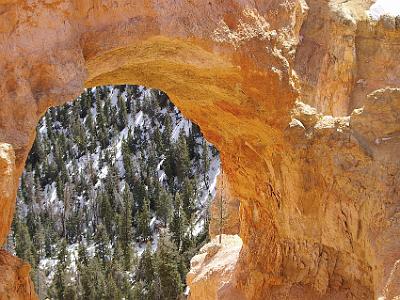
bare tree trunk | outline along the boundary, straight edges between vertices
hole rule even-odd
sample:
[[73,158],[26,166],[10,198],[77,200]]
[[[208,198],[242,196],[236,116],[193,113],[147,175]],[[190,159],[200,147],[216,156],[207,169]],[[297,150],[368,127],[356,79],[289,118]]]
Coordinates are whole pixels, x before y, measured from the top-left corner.
[[222,241],[223,223],[223,217],[224,219],[223,212],[223,200],[224,184],[224,180],[223,169],[221,172],[221,178],[222,182],[221,186],[220,201],[219,205],[220,211],[219,221],[220,225],[219,232],[219,242],[221,245]]

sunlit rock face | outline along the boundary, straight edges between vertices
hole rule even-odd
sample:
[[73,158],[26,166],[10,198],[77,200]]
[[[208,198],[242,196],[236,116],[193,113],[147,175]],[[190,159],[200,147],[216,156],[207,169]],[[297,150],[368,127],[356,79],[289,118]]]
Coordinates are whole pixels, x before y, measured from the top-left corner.
[[0,250],[0,291],[1,299],[26,300],[32,300],[37,299],[32,281],[31,281],[29,273],[31,268],[30,265],[22,261],[16,257],[10,254],[3,250]]
[[215,237],[207,244],[200,249],[199,254],[194,257],[191,262],[191,270],[187,276],[188,283],[191,288],[190,295],[190,299],[194,300],[213,299],[217,299],[221,298],[228,299],[245,299],[241,291],[236,289],[235,286],[238,262],[239,257],[242,246],[242,241],[238,235],[227,235],[223,234]]
[[[220,150],[226,180],[229,184],[229,199],[239,199],[239,234],[243,242],[229,288],[245,299],[353,299],[392,298],[398,291],[397,262],[400,258],[399,235],[399,110],[398,97],[400,54],[399,48],[400,24],[395,17],[385,17],[377,21],[370,20],[367,13],[373,1],[364,0],[337,1],[302,0],[238,1],[180,1],[3,1],[0,5],[0,67],[2,78],[0,85],[0,141],[11,145],[16,154],[15,171],[8,195],[14,195],[17,181],[34,138],[36,123],[48,107],[75,98],[84,87],[109,84],[140,84],[164,90],[186,116],[199,124],[206,138]],[[1,240],[3,241],[12,218],[15,197],[2,198]],[[229,295],[219,292],[220,284],[213,284],[213,295]],[[0,186],[8,186],[9,177],[2,175]]]
[[17,177],[15,170],[15,155],[12,147],[10,144],[2,143],[0,142],[0,208],[0,244],[3,245],[7,236],[9,228],[10,228],[12,219],[11,220],[9,216],[13,214],[15,207],[15,199],[16,195],[15,184],[15,177]]

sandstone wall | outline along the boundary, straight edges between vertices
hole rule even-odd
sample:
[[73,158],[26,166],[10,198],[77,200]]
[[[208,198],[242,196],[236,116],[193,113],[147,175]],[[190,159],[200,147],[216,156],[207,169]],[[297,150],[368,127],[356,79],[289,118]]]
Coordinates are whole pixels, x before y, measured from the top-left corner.
[[[15,172],[8,196],[1,201],[0,237],[3,241],[12,218],[16,185],[34,138],[36,124],[47,108],[74,98],[86,87],[108,84],[141,84],[164,90],[187,117],[199,124],[207,139],[219,148],[230,192],[240,201],[239,218],[243,245],[230,278],[229,292],[225,285],[211,284],[219,298],[238,296],[247,299],[371,299],[382,295],[388,299],[397,293],[397,261],[400,257],[396,236],[399,232],[399,113],[399,50],[400,21],[389,17],[375,24],[366,18],[365,11],[372,3],[368,0],[264,0],[256,1],[234,0],[219,1],[155,0],[139,1],[81,0],[1,0],[0,5],[0,95],[0,142],[11,144],[15,152]],[[190,296],[195,299],[204,292],[194,285]],[[2,175],[0,188],[11,179]]]

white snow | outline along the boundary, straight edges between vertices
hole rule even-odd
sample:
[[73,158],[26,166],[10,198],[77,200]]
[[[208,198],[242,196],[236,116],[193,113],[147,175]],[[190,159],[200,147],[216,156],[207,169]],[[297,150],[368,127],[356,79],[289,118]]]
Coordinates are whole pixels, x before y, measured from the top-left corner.
[[377,0],[370,8],[368,12],[369,16],[374,20],[378,20],[381,17],[385,15],[394,16],[399,16],[400,14],[400,1],[398,0]]
[[165,160],[164,156],[163,158],[162,156],[161,160],[157,166],[157,171],[159,171],[162,165]]
[[111,104],[114,106],[116,106],[118,101],[118,97],[119,89],[115,88],[113,90],[112,88],[111,99]]
[[166,176],[165,172],[163,170],[159,170],[158,173],[159,178],[159,182],[163,182],[165,180]]
[[48,192],[49,196],[49,197],[46,198],[50,200],[48,201],[52,204],[57,200],[56,185],[56,184],[57,183],[53,182],[50,187]]
[[100,179],[103,179],[107,176],[108,172],[108,166],[104,166],[99,173],[98,176]]
[[136,114],[135,119],[135,126],[142,126],[144,121],[143,120],[143,113],[144,112],[140,111]]
[[181,131],[181,130],[185,130],[184,131],[187,136],[191,127],[191,122],[187,120],[182,120],[175,126],[172,133],[171,138],[172,141],[177,141],[178,138]]
[[152,231],[154,231],[156,219],[155,215],[151,220],[150,223],[150,227]]

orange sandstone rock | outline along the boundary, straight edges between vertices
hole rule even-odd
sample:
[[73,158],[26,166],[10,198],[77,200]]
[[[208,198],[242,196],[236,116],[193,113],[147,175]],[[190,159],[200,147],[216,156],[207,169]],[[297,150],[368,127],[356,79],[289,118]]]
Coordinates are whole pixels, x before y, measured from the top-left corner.
[[237,263],[242,245],[242,240],[236,235],[227,235],[223,234],[221,237],[221,243],[219,243],[219,236],[214,237],[211,242],[202,247],[198,254],[191,260],[191,270],[187,276],[187,281],[190,288],[190,299],[196,300],[225,298],[223,299],[244,299],[243,295],[239,291],[235,289],[236,281],[236,272]]
[[29,274],[31,269],[30,265],[11,255],[4,250],[0,250],[0,299],[25,300],[34,300],[38,299],[35,293],[32,281]]
[[[196,288],[206,286],[210,294],[219,297],[239,295],[245,299],[356,299],[391,298],[398,294],[397,262],[400,258],[399,235],[399,113],[398,97],[400,52],[399,46],[400,24],[392,17],[375,23],[367,18],[365,11],[372,4],[371,0],[265,0],[261,1],[231,0],[222,1],[154,0],[131,1],[91,0],[2,0],[0,4],[0,95],[0,141],[11,145],[15,152],[15,171],[10,175],[0,177],[0,188],[11,196],[1,198],[0,240],[4,241],[11,222],[17,181],[34,138],[36,124],[47,108],[75,98],[85,87],[108,84],[141,84],[164,90],[187,117],[199,124],[207,139],[219,149],[230,192],[239,202],[239,234],[243,243],[236,265],[229,274],[235,279],[223,295],[218,292],[223,276],[214,275],[213,283],[209,285],[195,273],[208,268],[206,261],[191,273],[201,285],[192,285],[192,295],[201,294]],[[9,173],[9,155],[0,159],[0,174]],[[4,289],[0,298],[8,297],[9,289]],[[18,290],[20,296],[28,291]]]

